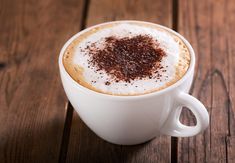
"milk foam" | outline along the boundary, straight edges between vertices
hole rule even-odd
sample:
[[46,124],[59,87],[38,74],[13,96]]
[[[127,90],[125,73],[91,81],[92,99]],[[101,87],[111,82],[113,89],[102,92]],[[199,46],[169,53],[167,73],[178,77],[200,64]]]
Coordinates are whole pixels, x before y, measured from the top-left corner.
[[[122,22],[124,23],[118,23],[112,26],[102,28],[96,31],[91,33],[83,39],[82,39],[72,46],[73,50],[69,56],[71,61],[70,65],[71,63],[75,67],[79,67],[80,72],[79,78],[73,77],[76,73],[71,77],[76,78],[79,83],[96,91],[109,94],[122,95],[133,95],[142,94],[155,91],[163,88],[170,85],[175,82],[179,79],[178,75],[184,71],[183,75],[187,69],[189,64],[189,60],[188,56],[182,55],[182,52],[187,52],[187,48],[181,50],[182,43],[177,40],[168,32],[164,30],[138,24],[132,23]],[[101,49],[105,46],[105,38],[107,37],[114,36],[118,38],[138,36],[136,35],[148,35],[150,36],[159,43],[159,47],[165,51],[166,56],[162,58],[161,64],[164,71],[160,70],[159,69],[159,73],[154,74],[151,79],[147,77],[142,79],[136,79],[129,82],[122,81],[116,82],[113,77],[102,70],[97,71],[97,67],[96,67],[89,62],[91,56],[87,54],[89,51],[84,49],[94,43]],[[110,83],[107,85],[107,81]],[[159,78],[159,74],[161,75]]]

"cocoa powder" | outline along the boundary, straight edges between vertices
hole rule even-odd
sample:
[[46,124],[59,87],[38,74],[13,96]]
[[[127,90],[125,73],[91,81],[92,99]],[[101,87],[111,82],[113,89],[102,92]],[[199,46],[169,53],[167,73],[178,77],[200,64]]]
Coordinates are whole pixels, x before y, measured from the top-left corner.
[[[91,57],[90,63],[97,67],[97,71],[104,70],[108,74],[112,76],[116,82],[123,81],[130,82],[130,81],[138,78],[140,79],[148,77],[148,78],[152,78],[153,73],[160,73],[164,67],[160,64],[162,59],[167,54],[159,47],[159,43],[151,37],[147,35],[136,35],[138,36],[119,38],[113,36],[105,38],[105,43],[104,48],[97,48],[96,43],[90,44],[92,45],[87,46],[88,53]],[[159,74],[158,77],[162,75]],[[109,83],[106,84],[109,85]]]

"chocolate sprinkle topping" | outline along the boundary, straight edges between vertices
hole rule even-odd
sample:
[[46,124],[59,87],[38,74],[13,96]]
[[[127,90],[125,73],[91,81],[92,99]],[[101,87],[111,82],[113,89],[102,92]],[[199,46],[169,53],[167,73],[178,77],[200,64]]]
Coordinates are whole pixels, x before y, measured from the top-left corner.
[[[117,38],[113,36],[105,38],[105,44],[103,48],[98,48],[95,44],[91,44],[91,45],[87,47],[90,57],[91,55],[91,59],[89,62],[98,68],[98,70],[104,70],[108,74],[112,75],[116,81],[124,81],[129,82],[132,80],[139,78],[141,79],[146,77],[151,78],[154,72],[158,72],[158,70],[163,68],[161,64],[162,58],[166,55],[164,51],[159,47],[159,43],[151,37],[147,35],[136,35],[138,36],[131,37]],[[109,85],[107,82],[104,84]]]
[[105,85],[110,85],[111,83],[107,81],[106,80]]

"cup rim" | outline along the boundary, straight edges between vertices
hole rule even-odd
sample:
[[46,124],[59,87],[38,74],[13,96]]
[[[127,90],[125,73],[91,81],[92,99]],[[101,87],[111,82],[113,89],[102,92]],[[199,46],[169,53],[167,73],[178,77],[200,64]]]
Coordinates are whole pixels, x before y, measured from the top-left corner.
[[[91,26],[77,33],[70,38],[63,46],[59,54],[58,62],[59,64],[60,73],[63,73],[68,80],[70,81],[77,87],[85,92],[89,93],[89,94],[107,98],[126,99],[132,99],[147,98],[165,93],[179,86],[180,85],[193,73],[195,64],[195,54],[193,49],[190,43],[181,35],[177,32],[165,26],[153,23],[144,21],[130,20],[121,20],[117,21],[111,21],[103,23],[97,24],[98,25]],[[62,61],[64,53],[69,44],[76,38],[83,33],[84,33],[90,30],[99,26],[115,23],[120,23],[118,22],[123,23],[128,22],[139,23],[143,23],[153,25],[159,27],[168,31],[174,34],[182,40],[185,44],[189,50],[190,54],[190,64],[188,69],[182,78],[173,84],[169,86],[158,91],[137,95],[114,95],[97,92],[93,90],[87,88],[81,85],[72,78],[65,69],[65,68]]]

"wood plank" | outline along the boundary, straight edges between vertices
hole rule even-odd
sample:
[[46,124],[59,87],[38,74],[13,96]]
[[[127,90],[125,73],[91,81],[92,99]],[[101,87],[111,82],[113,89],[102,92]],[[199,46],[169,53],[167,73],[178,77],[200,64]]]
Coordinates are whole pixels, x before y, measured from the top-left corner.
[[227,141],[227,152],[228,150],[227,158],[227,162],[230,163],[234,163],[235,161],[235,146],[234,148],[235,140],[235,136],[228,136]]
[[[234,151],[233,138],[230,139],[230,128],[235,128],[234,123],[229,123],[235,120],[234,119],[233,112],[234,104],[230,103],[230,93],[234,91],[234,83],[229,82],[233,79],[234,68],[229,70],[230,64],[233,64],[229,60],[229,56],[232,57],[232,40],[234,35],[230,26],[232,21],[226,18],[229,18],[235,16],[234,5],[231,0],[229,5],[228,2],[224,0],[215,1],[209,0],[194,1],[180,0],[179,3],[179,32],[185,36],[192,44],[197,55],[197,71],[195,75],[195,81],[192,90],[192,94],[201,100],[205,105],[210,113],[210,126],[205,132],[195,137],[179,139],[178,146],[178,162],[228,162],[228,160],[234,160],[234,154],[231,153]],[[187,124],[194,124],[192,115],[185,111],[182,120]],[[231,35],[231,41],[227,38]],[[227,28],[231,30],[229,34]],[[231,10],[227,10],[229,6]]]
[[[90,2],[88,15],[87,20],[87,26],[89,26],[97,24],[104,22],[118,20],[138,20],[147,21],[164,25],[171,28],[172,26],[172,5],[170,0],[163,1],[159,0],[155,1],[156,0],[149,0],[148,2],[141,0],[130,0],[126,2],[125,0],[114,0],[111,2],[108,0],[103,0],[99,1],[91,0]],[[161,5],[164,4],[164,6]]]
[[230,126],[229,131],[229,135],[227,138],[227,150],[228,152],[227,157],[227,161],[230,163],[231,163],[235,162],[235,77],[234,79],[235,75],[235,48],[234,44],[235,38],[234,30],[235,22],[235,4],[233,0],[229,0],[227,3],[226,10],[230,15],[226,17],[226,36],[227,38],[226,43],[226,47],[228,51],[228,57],[229,65],[228,63],[229,75],[229,98],[230,96],[228,103],[229,101],[229,118],[229,122],[228,122]]
[[[69,147],[67,157],[67,162],[111,162],[115,163],[126,162],[143,162],[147,163],[152,162],[170,162],[170,138],[165,136],[152,140],[151,142],[140,145],[134,146],[119,146],[108,143],[99,138],[84,124],[76,113],[74,113],[70,136]],[[127,1],[113,0],[112,1],[106,0],[94,1],[96,0],[91,0],[89,7],[86,24],[89,26],[107,21],[119,20],[124,19],[133,19],[149,21],[165,25],[166,26],[171,27],[172,25],[171,0],[164,1],[160,0],[156,1],[155,0],[151,0],[147,3],[143,0],[134,1],[134,0]]]
[[80,29],[83,1],[71,0],[66,1],[48,0],[42,1],[24,0],[1,0],[0,5],[0,85],[0,162],[58,162],[66,111],[65,109],[66,99],[60,80],[57,59],[60,49],[66,40],[73,34]]

